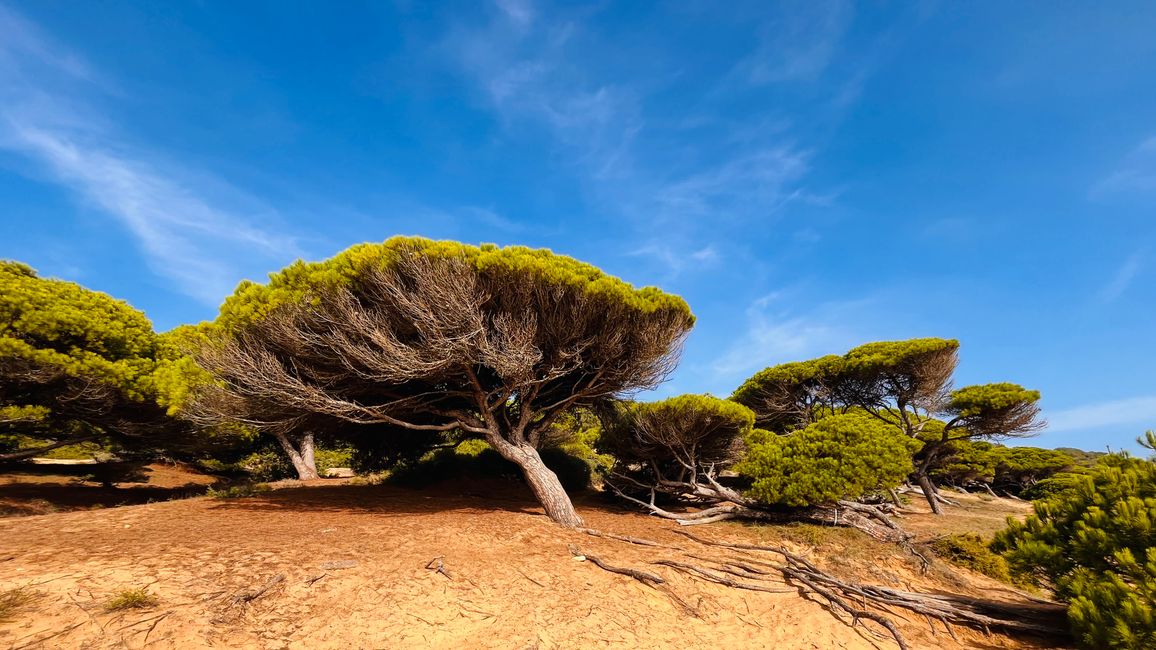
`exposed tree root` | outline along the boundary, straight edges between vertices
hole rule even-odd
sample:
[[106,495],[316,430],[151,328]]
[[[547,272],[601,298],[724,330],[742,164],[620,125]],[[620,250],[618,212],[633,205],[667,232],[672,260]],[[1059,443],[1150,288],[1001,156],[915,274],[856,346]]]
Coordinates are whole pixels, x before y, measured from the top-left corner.
[[262,596],[274,587],[285,580],[285,574],[277,574],[262,587],[238,594],[232,598],[233,604],[248,603]]
[[569,549],[572,555],[576,558],[582,558],[591,562],[604,570],[633,578],[638,581],[649,587],[653,587],[660,584],[664,584],[665,580],[661,577],[648,572],[630,568],[613,566],[606,563],[596,556],[585,554],[576,545],[569,545]]
[[646,501],[627,494],[608,481],[607,486],[620,497],[645,509],[654,515],[675,521],[683,526],[699,525],[728,520],[762,521],[779,523],[792,522],[802,522],[853,527],[880,541],[903,543],[911,536],[887,517],[880,507],[848,501],[841,501],[834,505],[803,508],[765,508],[722,486],[710,488],[695,484],[666,481],[661,484],[671,490],[684,487],[695,497],[714,500],[723,503],[695,512],[677,513],[664,509],[656,504],[657,489],[650,489],[650,500]]
[[946,624],[953,623],[985,630],[997,629],[1011,632],[1050,635],[1063,628],[1064,607],[1058,604],[1029,606],[998,602],[949,594],[921,594],[872,585],[862,585],[841,581],[823,572],[807,560],[781,547],[758,545],[725,543],[704,539],[685,531],[676,532],[704,545],[734,549],[772,552],[785,557],[787,565],[774,565],[786,575],[837,591],[848,597],[858,597],[876,605],[897,607],[940,620]]
[[[652,564],[668,567],[693,579],[738,589],[770,593],[798,592],[805,597],[817,598],[836,616],[846,615],[852,628],[867,620],[882,627],[902,650],[907,650],[908,646],[894,621],[886,615],[899,608],[942,623],[954,639],[953,624],[986,631],[997,630],[1010,633],[1054,637],[1066,629],[1065,608],[1061,605],[1040,600],[1030,603],[1006,603],[950,594],[923,594],[841,580],[825,572],[806,559],[778,546],[721,542],[703,538],[683,530],[671,530],[703,546],[737,551],[734,555],[714,557],[645,539],[609,534],[597,535],[637,545],[674,550],[700,563],[668,558],[655,559]],[[641,570],[613,566],[596,557],[585,554],[585,558],[604,570],[629,576],[652,588],[661,589],[686,610],[698,615],[696,611],[674,592],[661,576]],[[760,558],[755,552],[776,554],[784,558],[782,563]],[[577,556],[583,554],[572,545],[570,551]],[[792,590],[770,585],[792,585]]]
[[[606,571],[630,577],[640,582],[646,586],[664,592],[681,608],[689,614],[695,617],[699,616],[698,610],[666,585],[665,579],[652,573],[627,567],[617,567],[604,562],[601,558],[583,553],[577,546],[570,544],[569,549],[573,557],[586,560]],[[655,541],[646,546],[661,546]],[[621,539],[622,536],[614,536],[613,539]],[[629,543],[638,543],[623,539]]]

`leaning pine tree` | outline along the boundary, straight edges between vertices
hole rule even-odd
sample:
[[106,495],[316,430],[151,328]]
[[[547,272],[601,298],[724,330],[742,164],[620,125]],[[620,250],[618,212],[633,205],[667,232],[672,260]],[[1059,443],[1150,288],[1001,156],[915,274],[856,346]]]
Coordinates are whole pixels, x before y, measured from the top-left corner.
[[684,300],[651,287],[639,289],[569,257],[522,247],[472,246],[399,236],[380,244],[361,244],[321,263],[296,262],[262,285],[244,282],[226,302],[198,359],[218,380],[203,386],[197,399],[197,413],[227,420],[240,413],[245,424],[267,430],[292,430],[309,416],[326,416],[354,423],[393,425],[382,429],[439,432],[455,430],[484,439],[502,456],[518,465],[551,520],[570,527],[583,523],[562,486],[538,455],[552,423],[568,410],[657,385],[673,370],[682,342],[695,320]]

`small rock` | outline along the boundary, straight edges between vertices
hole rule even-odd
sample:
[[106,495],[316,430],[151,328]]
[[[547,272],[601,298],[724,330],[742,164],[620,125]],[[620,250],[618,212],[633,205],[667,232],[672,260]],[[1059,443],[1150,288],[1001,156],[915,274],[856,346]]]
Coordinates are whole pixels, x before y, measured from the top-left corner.
[[325,478],[351,478],[355,476],[354,472],[351,468],[337,467],[329,468],[325,471]]

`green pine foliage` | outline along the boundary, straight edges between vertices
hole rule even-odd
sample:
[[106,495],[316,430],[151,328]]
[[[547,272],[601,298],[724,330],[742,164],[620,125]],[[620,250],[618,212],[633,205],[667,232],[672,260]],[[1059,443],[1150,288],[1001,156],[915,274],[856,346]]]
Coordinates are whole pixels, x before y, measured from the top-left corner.
[[[1039,584],[1053,584],[1058,596],[1069,602],[1069,619],[1077,639],[1087,648],[1151,649],[1156,646],[1156,462],[1119,455],[1104,460],[1088,474],[1074,479],[1071,487],[1034,503],[1034,514],[1021,523],[1010,519],[1008,528],[997,535],[994,549],[1005,554],[1013,570]],[[1147,444],[1156,443],[1156,436],[1149,432]]]
[[749,453],[734,469],[752,482],[747,495],[766,503],[800,506],[830,503],[842,499],[854,499],[870,492],[900,485],[912,471],[912,452],[919,443],[900,434],[896,428],[865,414],[855,412],[827,417],[790,435],[779,435],[758,429],[748,437]]
[[521,275],[534,282],[571,286],[582,290],[585,294],[625,304],[643,314],[659,311],[681,312],[694,323],[689,307],[683,299],[652,287],[637,288],[588,264],[547,250],[516,246],[501,247],[491,244],[476,246],[450,241],[437,241],[419,237],[397,236],[380,243],[367,243],[356,245],[325,261],[313,263],[298,261],[279,272],[272,274],[267,284],[244,281],[223,305],[216,324],[231,331],[261,318],[281,305],[315,301],[320,287],[355,285],[364,274],[374,268],[387,268],[396,263],[401,254],[414,253],[431,258],[468,260],[483,278],[491,274],[506,277]]
[[660,472],[669,469],[677,472],[685,467],[727,466],[742,455],[742,440],[753,428],[755,415],[749,408],[735,402],[706,395],[686,394],[654,402],[622,402],[615,405],[611,412],[604,415],[605,425],[599,443],[602,448],[624,463],[658,463]]
[[[1020,496],[1042,482],[1075,468],[1076,462],[1072,455],[1062,451],[1023,446],[1009,447],[989,442],[960,439],[947,442],[928,473],[938,482],[961,488],[978,488],[986,485],[997,491]],[[934,427],[929,427],[934,437]]]
[[119,445],[134,449],[157,448],[167,434],[169,444],[185,430],[163,412],[155,374],[163,349],[146,316],[124,302],[72,282],[39,277],[33,269],[21,263],[0,261],[0,440],[0,447],[21,447],[31,453],[48,444],[72,441]]

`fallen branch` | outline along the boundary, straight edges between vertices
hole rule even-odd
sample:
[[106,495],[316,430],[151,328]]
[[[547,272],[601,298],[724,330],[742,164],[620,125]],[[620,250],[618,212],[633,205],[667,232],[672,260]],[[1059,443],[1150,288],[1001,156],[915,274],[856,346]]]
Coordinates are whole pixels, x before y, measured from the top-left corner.
[[232,600],[233,604],[248,603],[262,596],[274,587],[285,580],[285,574],[277,574],[267,583],[263,587],[234,596]]
[[451,581],[455,580],[450,573],[445,569],[444,560],[444,556],[439,556],[432,559],[425,567],[427,569],[432,570],[436,573],[441,574]]

